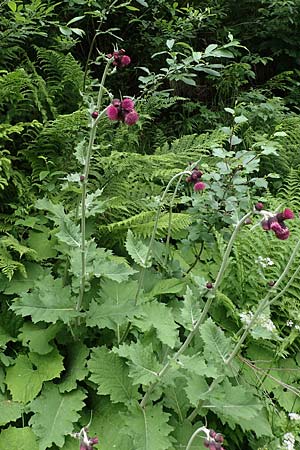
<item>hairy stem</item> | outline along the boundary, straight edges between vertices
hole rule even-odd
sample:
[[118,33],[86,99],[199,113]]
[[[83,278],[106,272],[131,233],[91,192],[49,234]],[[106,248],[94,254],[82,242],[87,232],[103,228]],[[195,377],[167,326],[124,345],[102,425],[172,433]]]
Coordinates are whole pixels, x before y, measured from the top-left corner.
[[201,427],[197,429],[192,435],[187,445],[185,450],[190,450],[193,442],[195,438],[196,438],[199,433],[205,430],[205,427]]
[[275,290],[280,284],[286,275],[290,268],[300,248],[300,240],[299,240],[293,251],[287,264],[285,268],[275,284],[265,297],[260,303],[256,311],[253,316],[236,345],[232,352],[225,362],[225,365],[229,365],[230,363],[237,354],[255,322],[264,309],[277,301],[284,293],[289,287],[297,275],[300,271],[300,266],[296,269],[294,273],[288,282],[281,291],[271,298]]
[[[190,171],[183,171],[173,176],[167,185],[160,199],[156,214],[155,221],[153,229],[148,247],[147,252],[145,259],[144,265],[141,270],[139,275],[137,291],[135,297],[134,303],[137,305],[138,299],[143,283],[145,272],[149,258],[151,253],[152,247],[156,234],[158,226],[158,223],[161,211],[161,207],[171,185],[176,178],[181,177],[186,174],[190,176]],[[130,321],[127,326],[121,339],[120,343],[123,343],[127,337],[130,331],[131,327]]]
[[147,391],[141,401],[139,405],[143,408],[145,407],[153,390],[157,385],[161,379],[168,370],[172,362],[177,360],[177,359],[186,349],[189,345],[199,328],[206,318],[208,312],[213,301],[215,297],[214,293],[216,292],[221,282],[226,268],[228,263],[230,253],[235,239],[241,227],[247,218],[251,216],[252,212],[247,214],[240,220],[236,226],[228,243],[216,280],[213,288],[210,293],[211,294],[206,303],[203,310],[192,331],[191,330],[186,339],[181,346],[177,352],[170,358],[160,371],[157,376],[157,380],[150,385]]
[[[97,130],[97,126],[100,119],[106,110],[104,109],[98,116],[94,121],[91,127],[84,168],[83,175],[81,195],[81,225],[80,229],[81,235],[81,242],[80,246],[81,258],[81,270],[80,283],[79,294],[76,306],[76,311],[80,311],[85,291],[86,275],[86,207],[87,185],[89,174],[91,157],[95,140]],[[108,60],[103,73],[100,86],[97,103],[97,109],[101,109],[104,90],[104,85],[109,69],[112,60]]]

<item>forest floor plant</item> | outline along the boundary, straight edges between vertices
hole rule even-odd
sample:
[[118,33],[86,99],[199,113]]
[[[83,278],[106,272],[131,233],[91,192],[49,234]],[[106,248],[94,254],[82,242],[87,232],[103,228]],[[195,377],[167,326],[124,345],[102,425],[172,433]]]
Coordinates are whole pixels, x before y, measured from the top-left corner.
[[[300,240],[295,246],[277,279],[268,285],[268,292],[254,305],[252,314],[245,327],[237,317],[239,309],[223,292],[224,280],[234,256],[239,236],[250,221],[260,216],[261,233],[266,233],[271,240],[286,241],[291,235],[285,221],[295,218],[289,207],[278,213],[267,211],[261,201],[253,205],[248,178],[259,168],[259,158],[254,151],[234,149],[243,141],[236,135],[247,118],[227,107],[232,117],[232,127],[224,127],[224,147],[214,147],[208,158],[203,157],[172,176],[155,202],[153,228],[149,240],[136,235],[129,225],[125,246],[131,261],[97,245],[97,221],[93,219],[110,207],[101,198],[102,188],[88,192],[93,160],[99,138],[97,134],[104,117],[117,124],[135,125],[140,118],[130,97],[114,98],[106,88],[107,77],[130,64],[131,60],[124,50],[115,48],[113,53],[103,57],[105,64],[96,101],[89,104],[89,138],[78,143],[74,155],[81,166],[80,173],[70,174],[65,180],[75,185],[74,191],[80,198],[80,207],[66,211],[64,206],[45,198],[37,201],[36,209],[48,212],[36,218],[44,228],[50,227],[55,240],[54,251],[25,287],[18,285],[17,296],[5,311],[8,318],[12,311],[18,316],[17,331],[3,332],[0,336],[4,344],[16,342],[21,350],[15,357],[2,353],[1,386],[6,416],[1,423],[22,422],[22,427],[11,427],[4,430],[2,436],[24,443],[33,450],[58,449],[69,450],[79,446],[80,450],[92,450],[99,445],[101,449],[143,450],[198,449],[202,445],[212,450],[236,449],[248,441],[244,434],[250,433],[265,445],[273,445],[275,431],[267,414],[276,407],[243,375],[243,357],[238,358],[262,314],[270,310],[292,285],[300,271],[298,263]],[[188,204],[191,218],[189,229],[172,244],[172,209],[179,194],[183,205]],[[219,324],[214,312],[223,294],[231,312],[231,334],[224,325],[228,317],[223,317]],[[190,247],[196,242],[200,248],[188,265],[180,253],[180,244]],[[221,249],[211,272],[202,261],[203,252],[215,252],[218,245]],[[164,208],[168,209],[165,238],[157,241],[159,219]],[[88,414],[86,409],[95,410],[95,415],[88,426],[82,426]],[[251,185],[264,186],[265,179],[251,177]],[[199,239],[202,225],[207,236],[207,241]],[[26,248],[13,243],[22,256]],[[217,46],[213,45],[207,53],[217,53]],[[235,430],[234,439],[230,435],[230,430]],[[200,55],[193,57],[199,63]]]

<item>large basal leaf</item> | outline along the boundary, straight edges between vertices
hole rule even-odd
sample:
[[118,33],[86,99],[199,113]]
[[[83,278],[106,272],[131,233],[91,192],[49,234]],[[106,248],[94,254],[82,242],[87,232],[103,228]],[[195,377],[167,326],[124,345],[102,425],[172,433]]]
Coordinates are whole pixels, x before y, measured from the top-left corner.
[[102,262],[96,261],[94,263],[94,273],[96,277],[104,277],[116,281],[120,283],[128,280],[129,276],[130,276],[137,272],[137,271],[133,269],[125,263],[120,263],[112,258],[111,260],[101,261]]
[[170,434],[173,428],[168,424],[169,414],[162,411],[162,408],[159,404],[154,406],[147,406],[147,408],[143,409],[138,406],[132,407],[126,418],[126,432],[132,439],[132,447],[135,450],[167,450],[172,447],[170,438]]
[[13,421],[17,420],[21,415],[23,411],[23,405],[20,403],[10,400],[5,397],[0,396],[0,426],[5,425],[10,422]]
[[14,303],[9,307],[18,315],[25,317],[30,315],[34,323],[41,321],[49,323],[54,323],[60,320],[67,324],[74,318],[79,316],[79,314],[75,308],[76,301],[71,295],[71,290],[69,286],[63,286],[61,279],[55,279],[50,274],[37,281],[32,292],[27,293],[23,293],[19,299],[15,299]]
[[21,332],[18,337],[22,342],[23,346],[28,346],[31,352],[34,352],[43,355],[47,354],[53,350],[53,346],[49,342],[54,339],[54,338],[63,325],[61,324],[54,324],[50,325],[40,324],[34,324],[30,322],[26,322],[20,330]]
[[137,281],[131,281],[119,283],[111,280],[106,280],[102,283],[99,300],[92,302],[89,310],[87,313],[87,317],[86,322],[88,326],[96,326],[99,328],[108,328],[113,330],[118,333],[120,326],[128,321],[133,315],[136,309],[135,302],[135,297],[137,290]]
[[140,341],[136,343],[126,344],[121,345],[119,348],[114,348],[113,351],[122,357],[127,358],[128,362],[127,363],[129,367],[129,375],[132,379],[132,384],[139,384],[148,385],[153,382],[157,381],[157,375],[161,367],[154,354],[152,344],[147,345],[143,345]]
[[178,333],[177,329],[178,327],[174,320],[171,310],[164,304],[155,301],[147,303],[140,305],[138,310],[137,315],[133,320],[133,324],[140,328],[144,332],[149,330],[153,327],[156,331],[157,337],[165,344],[172,348],[175,346],[178,338]]
[[86,377],[88,373],[87,364],[87,360],[89,353],[89,348],[80,342],[76,342],[67,348],[67,355],[65,364],[66,372],[61,383],[59,384],[59,388],[60,392],[69,392],[77,387],[77,381],[82,381]]
[[82,410],[84,403],[83,401],[86,396],[81,390],[75,390],[69,393],[60,393],[57,385],[49,383],[44,388],[40,396],[31,403],[31,409],[34,413],[29,422],[34,432],[39,437],[39,450],[43,450],[55,444],[59,447],[63,447],[65,440],[65,436],[73,432],[73,424],[77,422],[80,416],[78,412]]
[[135,262],[140,266],[145,268],[147,267],[151,267],[151,260],[150,253],[148,254],[149,250],[149,246],[139,239],[136,238],[130,229],[127,231],[127,236],[125,244],[126,249],[128,253]]
[[20,354],[16,359],[15,365],[7,368],[6,383],[14,401],[20,402],[25,404],[34,399],[40,391],[44,382],[58,377],[64,368],[63,363],[63,358],[55,348],[52,352],[42,356],[35,353],[29,353],[28,356]]
[[110,351],[105,347],[99,347],[94,349],[93,349],[88,366],[91,373],[90,380],[97,384],[97,392],[101,395],[110,395],[111,401],[116,402],[130,403],[132,399],[138,398],[138,392],[136,387],[133,387],[132,382],[129,377],[129,371],[124,361],[116,354]]
[[[110,402],[108,397],[97,398],[97,405],[93,412],[92,422],[89,428],[89,434],[92,436],[98,436],[99,442],[99,450],[132,450],[132,438],[126,434],[124,430],[125,424],[125,415],[127,411],[126,407],[120,403],[118,404]],[[88,415],[85,420],[86,423],[90,420]]]
[[31,428],[27,427],[23,428],[18,428],[10,427],[2,431],[0,435],[0,450],[39,450],[38,443],[36,437]]

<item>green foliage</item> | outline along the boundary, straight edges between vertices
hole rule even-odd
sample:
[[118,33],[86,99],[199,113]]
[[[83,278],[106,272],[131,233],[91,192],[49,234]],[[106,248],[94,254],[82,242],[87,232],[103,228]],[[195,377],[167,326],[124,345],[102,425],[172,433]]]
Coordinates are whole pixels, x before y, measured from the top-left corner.
[[[289,258],[300,236],[297,220],[287,222],[292,236],[281,242],[272,231],[261,230],[261,216],[254,210],[251,225],[238,225],[242,216],[252,210],[257,201],[263,201],[266,210],[276,212],[288,207],[299,210],[299,72],[296,63],[300,54],[291,35],[298,35],[298,1],[246,0],[238,4],[231,0],[192,1],[187,4],[165,0],[94,1],[70,0],[51,5],[45,0],[23,2],[4,1],[0,22],[0,186],[1,211],[0,262],[1,299],[0,330],[0,448],[73,450],[90,445],[82,441],[98,435],[101,450],[185,450],[193,433],[202,426],[202,431],[188,447],[193,450],[203,447],[204,434],[212,428],[224,435],[224,446],[230,450],[280,448],[285,432],[293,432],[298,446],[299,424],[287,418],[290,411],[299,414],[299,272],[299,254],[290,265]],[[104,110],[115,97],[134,99],[140,119],[135,126],[108,120]],[[127,67],[116,67],[107,55],[124,47],[133,62]],[[249,330],[247,324],[264,298],[271,299]],[[273,285],[288,264],[289,272],[279,287]],[[271,301],[282,290],[293,273],[294,277],[278,302]],[[196,180],[206,183],[204,190],[194,190]]]
[[54,443],[58,446],[62,447],[65,441],[65,436],[72,432],[73,428],[73,423],[78,421],[79,417],[78,411],[82,409],[84,400],[86,396],[81,390],[74,391],[63,394],[59,392],[58,386],[50,383],[46,385],[39,397],[32,402],[31,407],[34,414],[30,420],[30,424],[34,432],[39,438],[39,448],[44,450],[49,447]]

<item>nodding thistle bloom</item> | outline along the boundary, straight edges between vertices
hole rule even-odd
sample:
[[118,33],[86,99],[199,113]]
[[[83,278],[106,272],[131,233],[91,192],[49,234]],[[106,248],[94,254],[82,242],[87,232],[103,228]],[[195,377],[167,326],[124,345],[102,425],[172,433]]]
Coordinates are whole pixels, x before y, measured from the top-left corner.
[[194,191],[196,191],[196,192],[204,190],[206,186],[205,183],[204,183],[200,181],[196,183],[195,183],[194,187]]
[[[263,209],[263,205],[259,203],[255,205],[255,210],[263,216],[263,220],[261,222],[262,228],[266,231],[273,231],[278,239],[283,240],[287,240],[290,234],[290,230],[285,223],[285,220],[294,219],[294,214],[291,210],[287,208],[282,212],[275,214],[269,211]],[[262,207],[258,207],[258,205],[262,205]]]
[[206,185],[201,181],[200,181],[203,174],[202,170],[201,172],[196,166],[192,171],[190,176],[187,177],[186,180],[187,183],[194,183],[194,188],[195,192],[201,191],[205,189]]
[[131,61],[131,58],[127,55],[125,55],[125,50],[123,49],[119,50],[117,50],[112,53],[113,54],[108,54],[107,57],[108,58],[110,59],[113,58],[113,60],[112,64],[116,67],[121,68],[125,67],[129,65]]
[[135,104],[133,100],[129,98],[122,99],[122,101],[118,99],[114,99],[111,104],[106,108],[106,113],[109,119],[113,121],[121,121],[130,126],[136,124],[139,118],[138,114],[134,108]]
[[225,450],[223,446],[222,445],[224,441],[224,438],[222,434],[215,431],[211,429],[212,430],[205,429],[206,437],[206,439],[204,439],[204,446],[210,450]]

